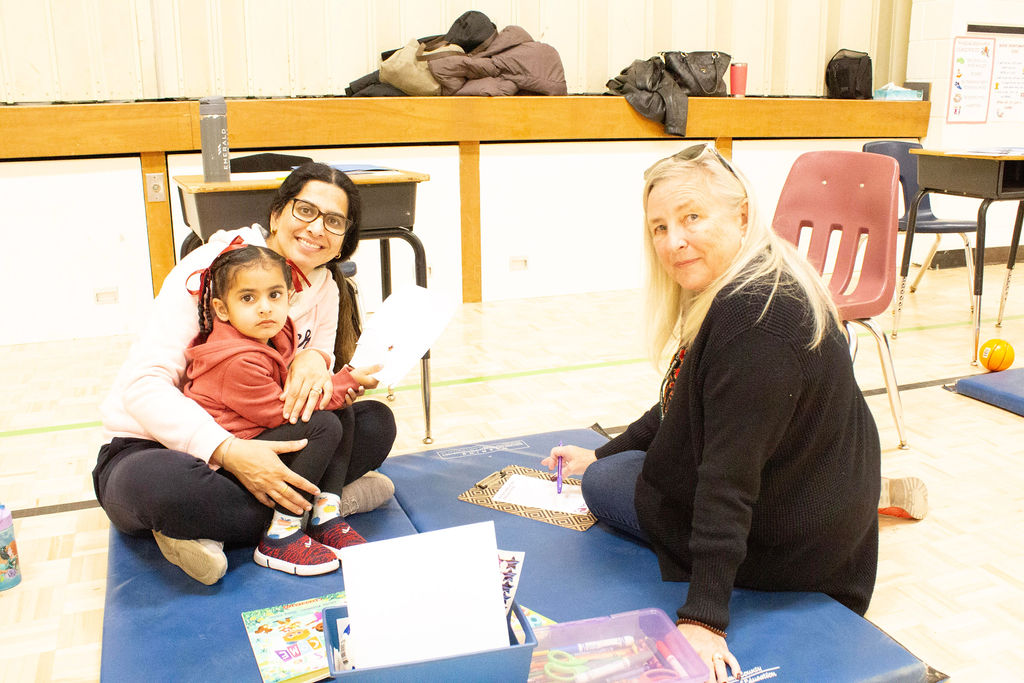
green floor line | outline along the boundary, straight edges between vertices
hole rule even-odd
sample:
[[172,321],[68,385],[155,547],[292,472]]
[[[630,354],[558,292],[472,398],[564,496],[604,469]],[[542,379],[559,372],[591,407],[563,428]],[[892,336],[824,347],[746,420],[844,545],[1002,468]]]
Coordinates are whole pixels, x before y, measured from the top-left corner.
[[5,431],[0,431],[0,438],[39,434],[71,430],[101,427],[102,423],[99,421],[86,422],[47,426]]
[[[969,319],[965,322],[937,323],[937,324],[912,327],[900,328],[899,333],[909,332],[924,331],[939,329],[945,329],[953,327],[968,327],[973,325],[973,321]],[[1024,319],[1024,315],[1018,315],[1014,316],[1003,316],[1004,323],[1010,321]],[[991,318],[984,319],[980,320],[983,325],[987,323],[993,323],[997,320],[996,316]],[[870,336],[869,332],[858,332],[858,336]],[[882,327],[887,334],[891,336],[891,328]]]
[[[494,374],[450,380],[432,381],[430,387],[458,386],[477,383],[542,375],[628,365],[646,362],[646,359],[626,359],[615,361],[609,361],[524,371]],[[393,392],[419,390],[421,384],[411,384],[392,388]],[[375,395],[386,394],[388,390],[379,388],[365,392],[369,395]]]
[[[608,361],[487,375],[431,382],[431,388],[469,385],[478,383],[560,373],[629,365],[647,362],[647,359],[635,358],[613,361]],[[97,427],[102,425],[97,421],[4,431],[0,431],[0,438],[12,437]],[[973,322],[969,320],[963,322],[941,323],[903,328],[901,333],[970,326]],[[419,391],[420,384],[410,384],[391,388],[393,392]],[[366,395],[386,395],[387,390],[379,388],[368,391]],[[1024,319],[1024,315],[1004,316],[1004,322]],[[858,330],[858,336],[870,337],[870,333]],[[996,321],[995,317],[982,320],[983,324]]]

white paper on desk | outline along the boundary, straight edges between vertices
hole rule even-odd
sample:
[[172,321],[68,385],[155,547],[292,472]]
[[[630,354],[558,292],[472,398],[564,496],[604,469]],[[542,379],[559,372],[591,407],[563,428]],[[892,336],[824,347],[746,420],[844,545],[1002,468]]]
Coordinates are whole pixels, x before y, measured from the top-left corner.
[[350,365],[357,368],[380,364],[385,367],[375,375],[382,386],[393,386],[409,372],[442,332],[454,313],[456,304],[453,299],[419,286],[412,286],[391,294],[368,319],[360,337]]
[[492,497],[492,501],[508,503],[572,514],[587,514],[589,510],[583,498],[580,486],[563,484],[562,493],[558,494],[556,482],[518,474],[513,474]]
[[496,574],[498,553],[493,522],[488,521],[348,547],[341,550],[342,568],[348,608],[350,632],[347,652],[356,668],[387,665],[508,647],[509,643],[501,585]]

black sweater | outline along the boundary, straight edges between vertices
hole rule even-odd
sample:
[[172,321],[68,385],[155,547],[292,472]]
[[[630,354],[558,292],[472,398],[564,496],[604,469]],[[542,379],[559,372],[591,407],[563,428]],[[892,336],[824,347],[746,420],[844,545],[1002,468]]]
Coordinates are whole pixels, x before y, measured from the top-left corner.
[[753,285],[731,295],[725,290],[717,296],[687,353],[663,420],[658,405],[597,451],[598,458],[628,450],[644,450],[647,454],[636,488],[637,515],[658,557],[663,581],[690,581],[685,603],[677,615],[723,629],[728,625],[731,589],[736,586],[765,590],[822,591],[862,615],[866,611],[875,583],[878,541],[877,505],[880,485],[880,446],[874,421],[856,383],[844,335],[833,322],[821,346],[808,351],[812,326],[806,300],[791,287],[781,287],[762,318],[768,287]]

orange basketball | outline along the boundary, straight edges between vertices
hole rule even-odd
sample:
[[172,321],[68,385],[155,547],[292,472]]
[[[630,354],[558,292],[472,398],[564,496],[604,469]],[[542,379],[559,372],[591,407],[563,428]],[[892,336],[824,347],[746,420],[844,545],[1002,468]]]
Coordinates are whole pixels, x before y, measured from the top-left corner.
[[992,339],[987,341],[980,347],[979,354],[979,363],[990,371],[999,371],[1007,369],[1012,365],[1014,358],[1014,352],[1013,348],[1007,341],[1000,339]]

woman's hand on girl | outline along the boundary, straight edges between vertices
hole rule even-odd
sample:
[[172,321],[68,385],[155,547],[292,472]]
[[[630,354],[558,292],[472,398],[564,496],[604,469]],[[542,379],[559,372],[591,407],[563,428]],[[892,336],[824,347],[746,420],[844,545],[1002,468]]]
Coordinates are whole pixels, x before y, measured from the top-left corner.
[[563,460],[563,475],[582,475],[589,465],[597,459],[594,451],[570,445],[568,446],[559,446],[552,449],[549,456],[541,461],[542,465],[546,466],[551,470],[557,469],[557,460],[560,455]]
[[305,422],[309,420],[315,410],[327,406],[333,392],[332,376],[328,369],[323,355],[311,348],[297,353],[290,366],[287,379],[280,397],[284,402],[282,415],[284,419],[295,425],[299,419]]
[[257,500],[269,507],[280,505],[298,516],[312,507],[299,491],[305,491],[313,495],[319,494],[319,488],[284,465],[278,454],[298,451],[306,446],[308,440],[281,441],[245,440],[232,437],[226,440],[215,450],[213,459],[238,479]]
[[[725,638],[699,625],[693,624],[680,624],[677,628],[709,668],[709,675],[707,680],[713,683],[724,683],[731,680],[738,680],[742,674],[738,661],[729,650]],[[731,668],[732,675],[728,674]]]

